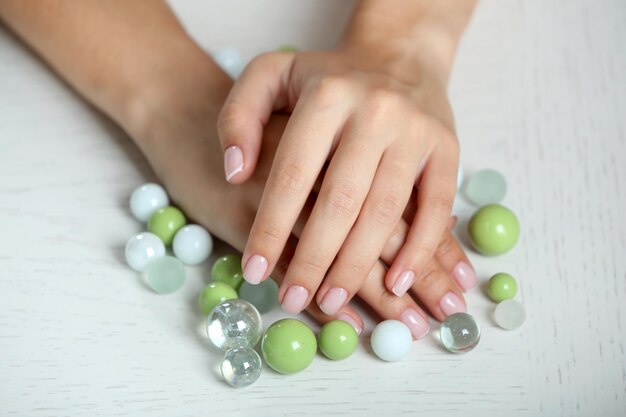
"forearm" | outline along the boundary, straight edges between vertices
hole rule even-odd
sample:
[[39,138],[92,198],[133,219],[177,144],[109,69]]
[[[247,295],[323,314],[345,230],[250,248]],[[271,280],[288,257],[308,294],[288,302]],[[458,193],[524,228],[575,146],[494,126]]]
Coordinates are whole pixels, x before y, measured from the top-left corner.
[[[225,81],[226,76],[193,42],[184,31],[164,1],[156,0],[110,1],[88,0],[40,0],[36,1],[18,0],[0,0],[0,19],[20,37],[71,85],[89,101],[102,110],[128,130],[145,130],[150,123],[147,119],[153,113],[150,107],[160,105],[170,99],[175,106],[177,97],[167,97],[171,93],[169,86],[174,80],[203,78],[212,81],[216,87],[230,84]],[[179,84],[174,93],[181,96]],[[190,82],[186,88],[191,89],[197,88]]]
[[394,0],[390,1],[370,0],[361,0],[357,6],[340,46],[356,55],[367,54],[370,60],[389,64],[403,78],[409,75],[414,62],[427,60],[437,67],[446,80],[452,67],[459,40],[468,22],[477,0]]

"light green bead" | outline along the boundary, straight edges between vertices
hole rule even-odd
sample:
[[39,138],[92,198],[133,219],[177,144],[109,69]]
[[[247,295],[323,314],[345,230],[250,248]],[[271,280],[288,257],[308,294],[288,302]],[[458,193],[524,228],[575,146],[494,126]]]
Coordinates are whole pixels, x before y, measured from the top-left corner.
[[292,45],[287,44],[281,46],[276,49],[277,52],[298,52],[299,50],[300,49]]
[[481,207],[472,217],[469,223],[469,233],[472,243],[477,250],[483,254],[491,256],[498,255],[505,253],[512,249],[518,241],[520,234],[520,226],[517,218],[513,212],[506,207],[496,204],[492,204]]
[[237,293],[233,288],[226,284],[221,282],[212,282],[207,285],[200,294],[198,300],[199,306],[202,312],[207,315],[212,311],[214,307],[224,301],[238,298]]
[[339,360],[347,358],[354,353],[358,345],[358,335],[353,326],[342,320],[335,320],[325,324],[321,329],[319,335],[319,343],[320,349],[324,355],[333,360]]
[[147,285],[156,292],[162,294],[172,293],[182,287],[186,279],[186,271],[184,265],[177,258],[170,256],[163,256],[150,262],[144,274],[144,279]]
[[153,213],[150,217],[147,225],[148,231],[156,235],[167,245],[171,244],[176,233],[176,232],[186,224],[186,219],[183,213],[177,208],[169,205],[168,207],[162,208]]
[[506,181],[502,175],[497,171],[489,169],[485,169],[474,174],[467,180],[465,188],[465,195],[471,202],[479,206],[501,202],[505,197],[507,188]]
[[260,314],[264,314],[274,309],[278,304],[278,287],[271,277],[258,284],[251,284],[244,281],[238,291],[239,296],[240,298],[249,302],[256,307]]
[[506,273],[498,273],[491,277],[488,283],[487,292],[489,296],[493,301],[498,302],[508,299],[514,298],[517,292],[517,284],[514,277]]
[[236,290],[240,290],[239,289],[244,280],[241,265],[242,260],[240,255],[230,254],[218,258],[213,265],[211,273],[212,280],[215,282],[222,282],[230,286]]
[[317,351],[317,343],[316,338],[312,330],[304,323],[295,319],[282,319],[272,324],[267,330],[262,339],[262,352],[265,360],[271,368],[280,373],[287,374],[295,373],[303,370],[311,364]]

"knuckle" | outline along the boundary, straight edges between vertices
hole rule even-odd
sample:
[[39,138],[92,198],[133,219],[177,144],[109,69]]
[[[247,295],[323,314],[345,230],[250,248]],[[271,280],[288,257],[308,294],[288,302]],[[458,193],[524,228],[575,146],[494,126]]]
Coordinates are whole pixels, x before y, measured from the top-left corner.
[[349,182],[344,182],[335,188],[330,190],[323,198],[324,206],[330,218],[341,220],[354,214],[357,208],[356,188],[356,184]]
[[445,218],[447,219],[452,209],[453,201],[452,199],[446,196],[436,195],[429,199],[428,203],[431,211],[433,212],[433,216],[438,216],[439,213],[444,213],[446,214]]
[[282,239],[283,234],[281,230],[276,226],[265,224],[264,225],[260,225],[256,231],[256,235],[263,246],[271,245],[279,243]]
[[311,254],[304,255],[295,260],[296,266],[299,269],[309,276],[313,276],[324,275],[326,271],[327,267],[327,263],[321,255],[314,253],[309,253]]
[[288,163],[283,167],[281,167],[276,174],[278,187],[282,192],[288,193],[297,193],[303,190],[305,181],[305,176],[303,171],[296,163]]
[[312,98],[317,105],[323,108],[331,105],[336,102],[337,98],[343,96],[348,88],[349,82],[344,76],[333,74],[330,75],[325,75],[313,81],[312,94],[311,92]]
[[396,222],[397,221],[402,209],[402,200],[398,192],[394,191],[386,191],[374,204],[374,218],[377,223],[384,225],[388,225]]
[[382,87],[377,87],[366,94],[363,105],[363,109],[366,119],[373,123],[377,123],[382,118],[386,118],[390,113],[394,113],[400,103],[400,99],[397,94],[388,88]]
[[246,118],[246,112],[243,106],[234,100],[230,100],[223,108],[220,112],[217,122],[217,129],[222,135],[227,134],[237,128]]
[[433,287],[435,283],[439,280],[440,277],[435,267],[433,262],[430,262],[423,270],[421,274],[417,276],[414,285],[422,289],[425,288],[429,288]]
[[406,232],[400,227],[396,227],[390,236],[387,242],[387,246],[396,250],[400,248],[404,245],[406,238]]
[[456,250],[456,246],[454,240],[454,238],[451,233],[445,233],[445,234],[439,245],[437,249],[439,256],[444,257],[449,257],[455,254]]

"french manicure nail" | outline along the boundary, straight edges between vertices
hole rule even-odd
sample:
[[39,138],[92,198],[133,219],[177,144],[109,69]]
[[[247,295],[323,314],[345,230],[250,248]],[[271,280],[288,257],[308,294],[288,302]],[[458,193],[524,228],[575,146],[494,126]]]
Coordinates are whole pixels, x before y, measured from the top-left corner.
[[231,181],[232,177],[243,170],[243,154],[241,148],[234,145],[229,147],[225,150],[224,157],[224,163],[226,179],[227,181]]
[[430,327],[428,321],[413,308],[408,308],[401,314],[400,318],[403,323],[409,328],[414,339],[419,339],[423,337],[429,333]]
[[263,279],[268,267],[268,263],[267,259],[259,255],[253,255],[247,262],[243,272],[244,279],[251,284],[258,284]]
[[301,286],[297,285],[292,285],[287,291],[284,298],[282,305],[283,310],[289,313],[294,314],[300,313],[304,309],[306,301],[309,295],[308,290]]
[[350,315],[346,313],[341,313],[336,319],[344,321],[350,324],[356,331],[359,335],[362,331],[362,329],[358,322]]
[[443,313],[447,316],[460,312],[465,312],[466,308],[465,304],[456,294],[452,292],[447,292],[442,298],[440,302],[440,307]]
[[476,285],[477,281],[477,277],[475,272],[472,267],[465,262],[461,260],[455,267],[453,271],[453,275],[456,281],[463,290],[466,291],[472,288]]
[[348,293],[344,288],[335,287],[330,289],[324,297],[319,305],[320,309],[327,315],[333,315],[337,313],[343,306],[347,298]]
[[392,289],[392,291],[396,296],[400,297],[406,293],[413,283],[415,279],[415,272],[408,270],[402,273],[396,280]]

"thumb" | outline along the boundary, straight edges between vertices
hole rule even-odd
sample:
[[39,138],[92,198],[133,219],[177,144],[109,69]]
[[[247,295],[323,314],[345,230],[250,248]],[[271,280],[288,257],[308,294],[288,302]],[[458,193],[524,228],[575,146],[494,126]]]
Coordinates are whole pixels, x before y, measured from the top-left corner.
[[291,53],[267,53],[257,57],[248,64],[232,88],[218,117],[217,124],[218,134],[224,154],[224,163],[226,180],[234,184],[245,182],[254,172],[260,151],[263,131],[265,125],[274,111],[285,107],[287,103],[287,82],[295,54]]

